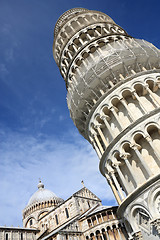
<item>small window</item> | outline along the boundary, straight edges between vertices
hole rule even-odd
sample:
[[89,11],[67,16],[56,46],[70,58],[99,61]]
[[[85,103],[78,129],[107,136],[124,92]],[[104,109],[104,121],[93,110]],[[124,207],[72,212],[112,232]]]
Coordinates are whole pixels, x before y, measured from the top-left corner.
[[68,219],[69,217],[69,213],[67,208],[65,208],[66,216]]
[[90,204],[88,200],[88,206],[90,209]]
[[56,214],[55,217],[57,226],[59,224],[58,220],[58,216]]
[[8,233],[6,233],[5,238],[5,240],[8,240]]
[[30,226],[32,226],[33,223],[31,218],[30,222]]
[[23,240],[23,233],[21,233],[20,238],[22,240]]

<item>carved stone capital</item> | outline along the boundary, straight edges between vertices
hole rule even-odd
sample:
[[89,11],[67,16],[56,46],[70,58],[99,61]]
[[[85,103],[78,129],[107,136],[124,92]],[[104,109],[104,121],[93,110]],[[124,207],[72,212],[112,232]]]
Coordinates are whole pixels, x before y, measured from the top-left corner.
[[156,219],[155,219],[150,222],[151,225],[154,226],[160,236],[160,218]]
[[128,159],[131,155],[131,154],[126,152],[124,153],[120,153],[120,157],[124,160]]
[[135,143],[132,143],[131,145],[130,143],[130,147],[135,150],[135,149],[140,150],[142,148],[139,144]]
[[110,119],[111,118],[107,115],[101,115],[101,117],[99,117],[103,120],[105,120],[109,121]]
[[141,231],[137,232],[136,231],[133,235],[134,240],[143,240],[143,237]]
[[115,160],[112,162],[112,166],[115,168],[117,168],[121,165],[122,165],[120,161]]
[[94,128],[96,129],[100,128],[101,125],[99,124],[94,124]]
[[118,108],[112,105],[111,105],[109,109],[113,112],[118,112]]
[[144,138],[149,142],[153,141],[152,140],[152,138],[148,135]]

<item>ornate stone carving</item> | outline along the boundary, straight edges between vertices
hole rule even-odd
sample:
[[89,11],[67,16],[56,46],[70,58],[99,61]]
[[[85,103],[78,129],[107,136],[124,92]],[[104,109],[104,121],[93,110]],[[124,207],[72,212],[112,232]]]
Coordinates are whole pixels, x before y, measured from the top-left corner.
[[136,232],[133,234],[134,240],[144,240],[142,235],[141,231],[137,232]]
[[160,236],[160,218],[159,218],[157,219],[156,219],[150,222],[151,225],[154,226]]

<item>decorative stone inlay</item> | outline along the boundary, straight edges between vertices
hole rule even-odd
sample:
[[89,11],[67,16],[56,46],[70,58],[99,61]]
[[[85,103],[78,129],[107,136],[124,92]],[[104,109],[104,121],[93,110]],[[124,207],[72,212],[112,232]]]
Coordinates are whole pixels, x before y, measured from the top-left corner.
[[155,219],[149,223],[153,226],[154,226],[160,236],[160,218],[156,218],[158,219]]
[[133,234],[134,240],[144,240],[142,235],[141,231],[137,232],[136,232]]

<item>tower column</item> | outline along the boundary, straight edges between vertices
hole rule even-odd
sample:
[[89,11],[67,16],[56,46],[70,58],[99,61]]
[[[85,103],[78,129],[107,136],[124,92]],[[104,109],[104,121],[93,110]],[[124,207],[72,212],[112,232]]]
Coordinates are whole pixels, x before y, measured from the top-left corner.
[[119,227],[117,225],[118,236],[119,234],[120,240],[123,240],[121,234],[119,230]]
[[110,110],[111,110],[120,127],[122,132],[123,129],[123,126],[119,117],[117,114],[116,109],[114,106],[111,106]]
[[160,107],[160,98],[154,93],[153,93],[149,87],[149,86],[146,85],[145,87],[148,92],[150,95],[153,101],[157,107]]
[[100,150],[101,154],[105,153],[104,152],[104,151],[100,142],[97,136],[97,134],[93,134],[93,138],[94,138],[97,145]]
[[109,235],[107,230],[106,229],[107,240],[111,240],[110,236]]
[[134,144],[131,146],[132,150],[133,148],[137,156],[141,163],[141,164],[143,167],[148,176],[148,177],[152,176],[152,173],[149,167],[148,166],[140,153],[136,144]]
[[93,139],[91,139],[91,143],[93,146],[99,158],[101,158],[102,155],[97,145]]
[[160,154],[157,150],[156,147],[153,146],[153,144],[152,140],[150,136],[146,136],[146,138],[145,138],[153,151],[155,155],[159,161],[159,165],[160,163]]
[[122,181],[122,182],[124,189],[126,192],[127,194],[129,192],[128,185],[125,178],[124,178],[123,174],[120,169],[119,164],[121,163],[117,163],[116,162],[115,167],[119,176]]
[[138,101],[141,107],[146,114],[148,112],[146,108],[145,109],[144,105],[142,101],[136,92],[137,91],[133,91],[132,93],[133,95]]
[[113,193],[119,205],[120,205],[121,201],[121,200],[118,193],[117,192],[117,191],[112,181],[111,177],[107,174],[105,176],[107,180],[111,187]]
[[107,142],[101,129],[100,126],[96,125],[95,128],[95,130],[96,128],[98,132],[101,137],[102,140],[106,148],[108,147],[108,142]]
[[127,157],[127,155],[123,154],[121,156],[124,161],[125,161],[126,165],[128,168],[130,172],[134,182],[137,187],[138,185],[138,184],[134,176],[134,173],[131,165]]
[[125,108],[127,111],[129,115],[133,122],[134,120],[135,122],[135,119],[131,111],[130,110],[130,109],[127,104],[125,99],[123,98],[120,99],[120,100],[122,104]]
[[115,184],[122,199],[123,200],[125,198],[120,186],[115,176],[114,172],[111,172],[111,175],[113,180]]
[[106,126],[108,130],[112,137],[113,139],[114,137],[114,133],[112,129],[111,128],[111,127],[106,119],[108,118],[109,120],[109,116],[105,115],[107,116],[103,115],[102,114],[101,118],[104,122],[104,123]]

